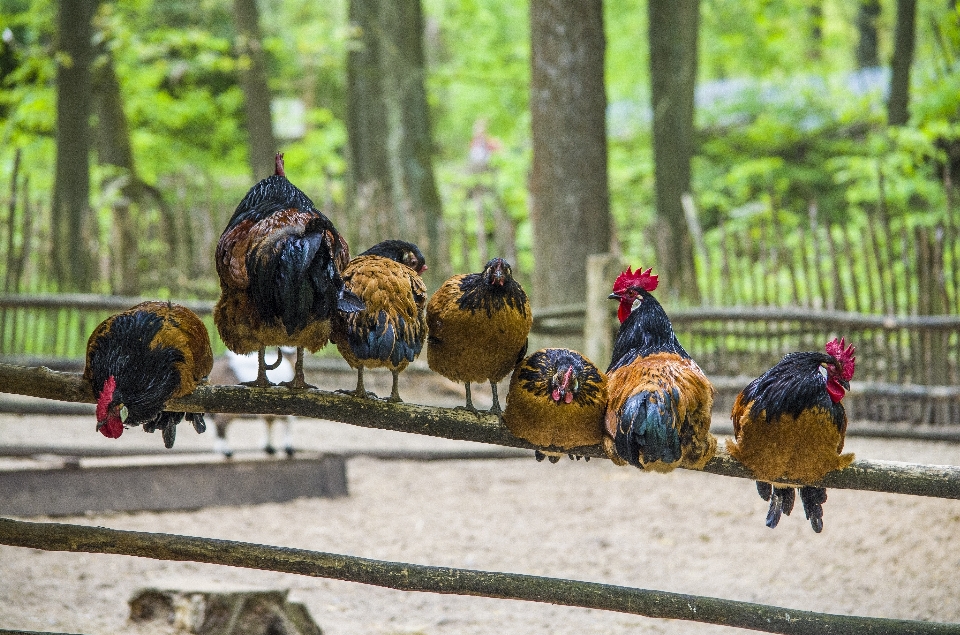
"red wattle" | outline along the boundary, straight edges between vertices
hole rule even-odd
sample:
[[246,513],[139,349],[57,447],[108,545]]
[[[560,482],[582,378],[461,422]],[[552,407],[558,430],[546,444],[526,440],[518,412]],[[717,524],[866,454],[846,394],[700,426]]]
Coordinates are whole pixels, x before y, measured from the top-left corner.
[[559,402],[560,398],[561,397],[559,388],[556,388],[552,390],[551,396],[553,400]]
[[567,405],[568,404],[572,403],[574,396],[572,392],[567,392],[564,397],[564,401]]
[[621,301],[618,308],[618,319],[622,324],[628,318],[631,312],[631,303],[625,301]]
[[108,438],[118,438],[122,435],[124,428],[122,421],[118,417],[112,416],[109,417],[104,425],[100,426],[99,430],[102,435]]
[[831,399],[834,403],[839,403],[843,398],[845,394],[844,388],[834,379],[832,378],[828,380],[826,388]]

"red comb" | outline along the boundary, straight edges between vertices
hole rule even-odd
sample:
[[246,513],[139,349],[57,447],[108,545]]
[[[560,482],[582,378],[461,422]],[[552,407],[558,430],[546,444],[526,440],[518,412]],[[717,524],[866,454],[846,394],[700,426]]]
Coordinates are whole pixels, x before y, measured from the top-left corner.
[[640,287],[649,292],[651,292],[657,288],[658,284],[658,276],[651,274],[653,268],[649,268],[645,271],[638,270],[634,273],[629,266],[628,269],[620,274],[616,280],[613,289],[614,293],[620,293],[631,287]]
[[841,376],[848,382],[854,375],[855,361],[855,347],[851,344],[845,348],[845,341],[842,337],[838,340],[835,338],[827,343],[825,347],[826,352],[838,360],[842,368]]

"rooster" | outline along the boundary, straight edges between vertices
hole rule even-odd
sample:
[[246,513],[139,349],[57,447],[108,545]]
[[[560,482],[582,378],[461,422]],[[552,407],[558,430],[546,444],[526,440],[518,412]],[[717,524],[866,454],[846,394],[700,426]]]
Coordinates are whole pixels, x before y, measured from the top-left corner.
[[727,446],[731,455],[751,470],[762,498],[770,503],[765,525],[775,528],[783,514],[790,515],[795,501],[795,487],[776,483],[801,483],[800,494],[806,516],[815,532],[820,533],[823,528],[823,505],[827,497],[825,488],[815,486],[828,472],[846,467],[854,460],[854,454],[842,454],[848,419],[841,403],[854,372],[855,348],[841,339],[826,343],[825,352],[792,352],[741,391],[735,401],[732,413],[735,440],[727,440]]
[[559,348],[547,348],[536,351],[517,366],[512,375],[503,418],[504,422],[514,435],[528,441],[538,447],[535,455],[538,461],[547,456],[553,464],[562,456],[556,449],[566,451],[577,447],[598,445],[602,438],[602,422],[607,399],[606,379],[596,366],[576,351]]
[[428,340],[428,367],[452,381],[465,383],[466,389],[466,409],[477,412],[472,403],[470,383],[489,381],[493,395],[490,413],[501,414],[496,383],[505,377],[525,355],[528,335],[532,325],[532,312],[526,295],[519,283],[513,278],[511,266],[501,258],[494,258],[487,263],[482,272],[454,276],[443,283],[427,304]]
[[660,304],[650,293],[657,288],[658,279],[650,270],[634,272],[629,268],[616,279],[610,298],[619,301],[618,317],[621,323],[607,374],[608,406],[605,418],[605,435],[601,444],[611,460],[621,465],[629,463],[637,467],[659,471],[669,471],[679,466],[700,470],[715,453],[716,439],[709,431],[714,389],[699,367],[678,342],[669,319]]
[[213,357],[208,332],[201,320],[188,308],[167,302],[144,302],[108,318],[93,331],[88,341],[85,367],[83,378],[91,384],[96,400],[97,431],[109,438],[120,438],[125,426],[142,425],[145,431],[161,430],[165,446],[170,449],[174,443],[177,424],[186,416],[199,434],[205,431],[203,413],[166,412],[163,407],[168,400],[190,394],[212,369]]
[[388,367],[394,377],[389,402],[402,402],[398,390],[399,373],[420,354],[426,337],[427,327],[425,314],[426,286],[419,275],[427,268],[424,257],[416,245],[405,241],[389,240],[377,244],[351,261],[343,271],[343,279],[347,289],[361,298],[367,308],[359,312],[338,312],[334,320],[331,338],[346,361],[358,371],[357,387],[353,394],[362,398],[369,397],[363,386],[364,368]]
[[214,321],[227,348],[238,354],[259,352],[257,378],[247,385],[262,386],[271,385],[266,375],[265,348],[269,346],[290,346],[298,348],[294,379],[286,385],[292,388],[307,388],[303,371],[304,348],[314,352],[327,344],[331,318],[335,311],[361,311],[363,302],[345,287],[340,273],[350,260],[347,244],[328,218],[315,208],[311,200],[285,177],[282,154],[277,154],[275,174],[255,184],[241,201],[219,240],[216,252],[216,263],[222,293],[214,309]]

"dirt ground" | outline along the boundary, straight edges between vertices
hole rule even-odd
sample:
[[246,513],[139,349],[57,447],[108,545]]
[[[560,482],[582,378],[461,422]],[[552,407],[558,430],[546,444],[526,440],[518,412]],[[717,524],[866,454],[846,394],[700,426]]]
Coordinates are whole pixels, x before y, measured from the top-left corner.
[[[303,499],[281,504],[213,508],[192,512],[102,514],[56,519],[62,522],[220,538],[346,554],[391,561],[543,575],[726,598],[831,613],[960,622],[960,501],[838,490],[830,490],[822,535],[814,534],[799,508],[773,531],[763,526],[766,507],[750,481],[679,470],[669,475],[647,474],[602,460],[537,464],[531,456],[523,459],[416,462],[352,458],[348,464],[350,496],[338,499]],[[149,635],[174,632],[165,624],[136,625],[128,621],[128,601],[138,588],[173,579],[185,584],[218,582],[290,590],[290,599],[304,603],[327,635],[473,634],[734,633],[736,629],[534,603],[394,591],[359,584],[201,564],[168,562],[122,556],[47,552],[0,546],[0,628],[96,634],[126,633]],[[160,437],[132,430],[116,441],[94,434],[93,421],[83,417],[0,417],[0,443],[160,446]],[[297,419],[293,438],[298,447],[330,451],[384,448],[449,449],[485,446],[354,427],[344,424]],[[881,440],[850,437],[846,446],[863,458],[960,465],[960,444]],[[412,375],[402,380],[400,393],[413,402],[455,406],[461,393],[441,380]],[[263,427],[259,421],[238,421],[230,429],[231,442],[241,451],[256,450]],[[177,447],[213,448],[213,432],[198,436],[187,428],[178,436]],[[367,374],[368,387],[386,393],[389,375]],[[352,387],[348,377],[340,377],[341,387]]]

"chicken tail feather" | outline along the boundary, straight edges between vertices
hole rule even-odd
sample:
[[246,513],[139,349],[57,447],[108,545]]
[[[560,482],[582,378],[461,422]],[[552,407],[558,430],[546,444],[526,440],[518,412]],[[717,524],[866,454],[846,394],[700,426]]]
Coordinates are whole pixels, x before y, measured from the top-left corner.
[[766,526],[772,529],[778,525],[782,514],[790,515],[793,509],[795,502],[795,488],[784,488],[772,487],[769,499],[770,503],[766,520]]
[[820,533],[823,528],[823,504],[827,499],[827,493],[826,488],[805,486],[800,489],[800,495],[806,517],[810,522],[813,529],[816,533]]
[[621,410],[615,440],[616,451],[619,455],[633,465],[642,468],[644,464],[660,461],[664,463],[674,463],[681,458],[681,446],[678,431],[679,426],[675,425],[676,413],[672,393],[643,391],[628,398]]

